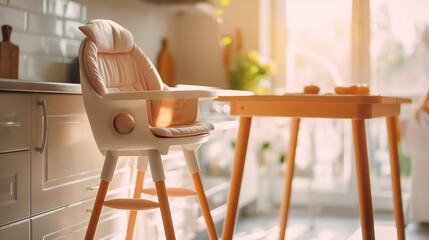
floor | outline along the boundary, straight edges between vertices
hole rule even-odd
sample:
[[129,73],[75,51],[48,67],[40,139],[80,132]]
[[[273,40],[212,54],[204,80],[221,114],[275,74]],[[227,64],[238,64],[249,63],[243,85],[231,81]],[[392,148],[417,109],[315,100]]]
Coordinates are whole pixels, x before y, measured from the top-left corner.
[[[310,217],[305,211],[299,210],[292,210],[288,222],[288,226],[286,232],[286,239],[291,240],[361,240],[360,223],[358,214],[345,212],[331,211],[326,211],[314,215],[314,217]],[[236,228],[234,236],[234,240],[248,240],[277,239],[279,228],[278,222],[279,218],[273,214],[262,217],[241,217]],[[381,239],[392,240],[396,239],[396,230],[393,219],[392,213],[375,213],[376,239]],[[429,239],[429,224],[410,222],[406,228],[406,238],[409,240],[425,240]]]

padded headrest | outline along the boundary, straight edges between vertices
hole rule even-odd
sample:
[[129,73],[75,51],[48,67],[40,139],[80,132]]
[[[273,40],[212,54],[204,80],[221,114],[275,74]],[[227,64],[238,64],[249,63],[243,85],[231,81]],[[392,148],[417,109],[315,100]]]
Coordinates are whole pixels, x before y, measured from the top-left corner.
[[134,44],[133,37],[132,33],[118,24],[110,20],[98,19],[89,21],[86,25],[78,27],[91,41],[93,41],[96,45],[99,53],[127,53],[131,51]]

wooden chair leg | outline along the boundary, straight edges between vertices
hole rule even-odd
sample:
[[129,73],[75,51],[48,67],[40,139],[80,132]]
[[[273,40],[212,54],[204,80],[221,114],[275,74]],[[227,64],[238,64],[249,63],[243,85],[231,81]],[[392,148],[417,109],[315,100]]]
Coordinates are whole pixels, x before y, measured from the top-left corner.
[[229,190],[228,194],[227,207],[227,211],[223,227],[222,240],[232,240],[237,210],[240,191],[247,148],[251,123],[251,117],[240,117],[239,129],[238,134],[237,141],[235,149],[235,155],[231,175],[231,181]]
[[165,184],[165,178],[163,166],[161,156],[158,150],[148,150],[149,165],[151,170],[152,178],[155,183],[156,190],[164,228],[165,235],[167,240],[175,239],[175,234],[171,214],[168,197]]
[[104,180],[100,180],[100,184],[92,212],[86,233],[85,238],[85,240],[90,240],[94,239],[95,234],[98,223],[103,205],[104,200],[106,196],[109,184],[109,181]]
[[397,130],[397,125],[398,125],[396,117],[392,116],[393,117],[387,117],[387,123],[388,137],[390,157],[391,171],[391,176],[393,195],[395,223],[396,221],[397,236],[398,240],[405,240],[405,229],[402,204],[400,176],[399,160],[397,146],[398,141]]
[[217,240],[218,238],[216,230],[211,214],[210,209],[205,193],[201,179],[200,174],[200,169],[194,148],[195,147],[190,147],[182,146],[183,153],[185,158],[188,169],[192,177],[195,188],[202,212],[207,228],[210,240]]
[[164,179],[159,181],[155,182],[156,192],[157,190],[157,195],[161,213],[166,239],[169,240],[176,239],[172,220],[170,208],[166,189],[165,183]]
[[115,168],[117,163],[118,157],[113,155],[109,150],[106,154],[105,159],[101,173],[100,178],[101,179],[97,195],[94,204],[87,230],[85,237],[85,240],[90,240],[94,239],[95,233],[98,223],[103,205],[107,192],[109,184],[112,180]]
[[370,181],[368,161],[367,148],[366,141],[365,124],[364,119],[353,119],[352,122],[354,141],[355,158],[356,170],[357,184],[359,197],[359,204],[361,224],[362,234],[362,239],[367,240],[371,240],[375,239],[374,224],[372,202]]
[[291,122],[290,140],[287,158],[286,164],[285,181],[283,199],[281,206],[280,221],[280,226],[279,239],[284,239],[285,237],[286,227],[287,223],[288,213],[290,202],[290,198],[291,192],[292,182],[294,171],[295,156],[298,136],[300,120],[299,118],[293,118]]
[[[137,211],[130,211],[129,221],[128,222],[127,231],[126,240],[132,240],[134,232],[136,219],[137,215]],[[133,198],[140,198],[142,190],[144,180],[145,172],[143,171],[138,171],[137,174],[136,182],[134,192]]]
[[212,240],[217,240],[218,238],[216,230],[215,225],[212,218],[209,205],[205,194],[201,179],[199,172],[192,173],[192,177],[197,194],[198,198],[201,208],[205,221],[208,230],[209,238]]

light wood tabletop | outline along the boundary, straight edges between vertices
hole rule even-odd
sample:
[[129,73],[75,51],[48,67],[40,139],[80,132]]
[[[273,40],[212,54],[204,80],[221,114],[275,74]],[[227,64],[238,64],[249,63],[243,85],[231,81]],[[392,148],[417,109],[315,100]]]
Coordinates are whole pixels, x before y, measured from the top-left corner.
[[411,99],[402,98],[379,96],[336,95],[293,94],[285,95],[263,95],[241,96],[221,96],[216,99],[218,101],[226,101],[231,103],[231,115],[244,116],[272,116],[295,117],[328,118],[347,118],[352,119],[361,118],[366,119],[384,116],[389,116],[398,115],[400,111],[400,104],[405,103],[410,103]]
[[231,183],[228,194],[227,211],[223,229],[222,239],[232,239],[246,155],[252,117],[256,116],[287,117],[292,117],[289,146],[286,163],[285,180],[283,199],[280,214],[280,228],[279,239],[284,239],[287,221],[293,176],[296,148],[300,122],[300,118],[336,118],[351,119],[352,123],[354,142],[357,185],[358,185],[359,205],[363,239],[375,239],[373,213],[365,127],[365,119],[380,117],[386,117],[388,133],[395,221],[396,221],[397,235],[399,240],[405,239],[402,203],[397,146],[397,117],[400,112],[400,106],[404,103],[410,103],[411,99],[382,96],[340,95],[298,94],[287,94],[283,95],[219,96],[216,101],[231,102],[231,115],[240,116],[240,122],[231,177]]

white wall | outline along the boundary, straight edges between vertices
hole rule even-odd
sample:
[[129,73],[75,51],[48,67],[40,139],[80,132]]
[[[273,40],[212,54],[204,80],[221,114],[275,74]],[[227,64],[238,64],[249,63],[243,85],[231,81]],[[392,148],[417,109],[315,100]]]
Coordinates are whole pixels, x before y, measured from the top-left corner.
[[160,47],[160,39],[166,34],[169,27],[168,15],[159,11],[151,5],[139,0],[76,0],[72,1],[68,0],[0,0],[0,25],[8,24],[13,26],[11,41],[20,47],[19,80],[65,82],[70,80],[69,73],[78,54],[78,49],[81,41],[84,37],[77,27],[94,18],[105,18],[114,20],[132,31],[136,42],[147,54],[154,61]]
[[[222,64],[223,50],[219,45],[219,41],[223,35],[229,35],[235,38],[235,29],[241,29],[243,38],[243,46],[246,51],[252,49],[258,50],[259,46],[259,0],[233,0],[229,6],[225,8],[224,22],[218,25],[215,20],[207,15],[192,14],[185,11],[177,14],[173,16],[174,28],[171,34],[174,45],[171,49],[175,63],[176,82],[183,84],[193,84],[223,87],[228,87],[226,76],[226,72]],[[235,55],[235,48],[231,54]]]
[[88,20],[95,19],[109,19],[118,23],[132,32],[135,42],[148,56],[152,62],[156,63],[157,56],[161,47],[161,41],[164,36],[167,36],[170,28],[170,13],[163,10],[156,5],[144,2],[141,0],[91,0],[86,2],[88,10],[87,15]]
[[231,5],[225,8],[224,22],[218,25],[213,18],[196,10],[191,5],[164,5],[147,3],[141,0],[4,0],[0,0],[0,25],[9,24],[13,26],[11,41],[20,47],[19,79],[34,81],[70,82],[69,74],[78,54],[78,49],[81,41],[84,37],[77,27],[92,19],[101,18],[114,20],[132,32],[136,42],[155,64],[161,45],[161,39],[165,36],[170,39],[170,48],[174,61],[176,76],[176,83],[193,84],[222,87],[228,87],[226,73],[222,63],[223,51],[219,45],[220,38],[226,34],[235,37],[235,29],[241,29],[243,37],[243,44],[246,51],[259,48],[259,0],[237,0],[231,1]]

